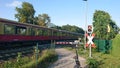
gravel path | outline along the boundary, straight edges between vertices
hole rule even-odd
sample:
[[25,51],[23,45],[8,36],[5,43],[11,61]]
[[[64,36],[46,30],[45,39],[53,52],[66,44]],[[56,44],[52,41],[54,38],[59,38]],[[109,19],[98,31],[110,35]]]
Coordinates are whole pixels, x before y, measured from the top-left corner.
[[[77,56],[76,55],[74,52],[67,50],[63,48],[58,48],[54,51],[56,51],[58,55],[58,60],[48,67],[49,68],[74,68],[74,67],[76,63],[75,64],[75,59],[73,57]],[[85,68],[86,64],[85,63],[86,60],[84,58],[80,57],[79,56],[79,60],[82,68]]]

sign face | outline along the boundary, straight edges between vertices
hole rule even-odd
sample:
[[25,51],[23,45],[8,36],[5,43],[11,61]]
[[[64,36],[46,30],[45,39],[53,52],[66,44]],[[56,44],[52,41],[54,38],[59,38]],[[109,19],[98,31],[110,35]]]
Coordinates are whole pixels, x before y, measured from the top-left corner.
[[88,25],[88,33],[92,33],[93,29],[92,30],[92,25]]
[[94,38],[95,34],[92,34],[92,36],[88,36],[88,34],[86,34],[88,41],[86,44],[86,48],[87,47],[91,44],[92,44],[92,47],[95,48],[96,47],[92,40]]

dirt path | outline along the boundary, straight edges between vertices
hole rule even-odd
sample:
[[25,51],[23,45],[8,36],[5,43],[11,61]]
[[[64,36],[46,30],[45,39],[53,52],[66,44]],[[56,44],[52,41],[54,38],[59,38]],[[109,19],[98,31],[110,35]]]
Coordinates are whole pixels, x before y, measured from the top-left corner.
[[[76,54],[71,51],[67,50],[63,48],[58,48],[54,51],[56,51],[58,55],[59,56],[57,61],[47,68],[74,68],[75,64],[75,59],[73,58]],[[85,58],[79,57],[79,60],[82,68],[85,68],[85,61],[87,60],[83,59]]]

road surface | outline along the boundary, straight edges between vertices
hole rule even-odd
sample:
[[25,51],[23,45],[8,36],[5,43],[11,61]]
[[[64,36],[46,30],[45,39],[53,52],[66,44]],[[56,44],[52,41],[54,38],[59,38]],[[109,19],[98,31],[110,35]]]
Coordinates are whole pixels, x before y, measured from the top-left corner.
[[[77,55],[73,52],[63,48],[56,48],[55,51],[57,52],[58,56],[58,60],[49,66],[48,68],[74,68],[75,64],[76,65],[74,57]],[[81,63],[81,68],[85,68],[86,64],[85,63],[86,60],[84,58],[80,57],[79,56],[80,65]]]

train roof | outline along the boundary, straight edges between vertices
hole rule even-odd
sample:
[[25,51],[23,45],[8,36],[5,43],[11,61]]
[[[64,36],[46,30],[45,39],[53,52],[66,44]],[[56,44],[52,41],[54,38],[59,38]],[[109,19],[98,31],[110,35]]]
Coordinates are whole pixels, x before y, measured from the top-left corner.
[[52,30],[56,31],[65,32],[73,34],[77,34],[78,35],[82,33],[77,33],[64,30],[62,30],[51,28],[41,26],[32,24],[23,23],[15,21],[2,18],[0,18],[0,23],[4,23],[14,25],[24,27],[28,26],[31,27],[40,28]]

